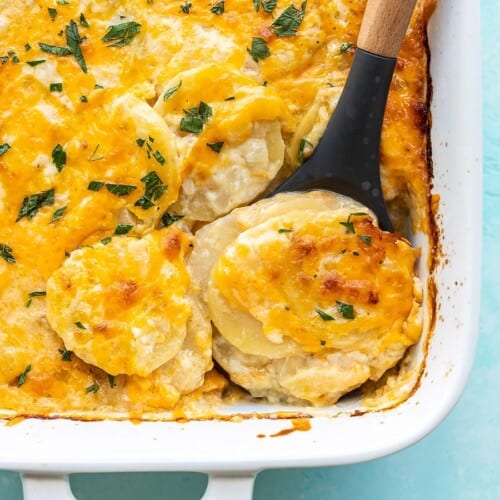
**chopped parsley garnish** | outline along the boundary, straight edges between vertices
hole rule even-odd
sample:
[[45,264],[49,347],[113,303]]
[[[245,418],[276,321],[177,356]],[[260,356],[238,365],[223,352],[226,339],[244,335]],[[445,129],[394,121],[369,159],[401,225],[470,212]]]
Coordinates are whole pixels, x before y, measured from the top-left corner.
[[88,100],[87,96],[83,95],[80,97],[80,101],[83,103],[87,103],[88,101]]
[[101,85],[96,83],[94,86],[95,91],[96,90],[100,89],[104,89],[105,88]]
[[82,330],[87,330],[87,328],[82,322],[78,321],[74,323],[76,327]]
[[52,152],[52,160],[58,171],[59,173],[63,169],[66,164],[67,158],[66,152],[64,150],[60,144],[57,144],[54,148]]
[[100,181],[91,181],[89,184],[87,189],[96,192],[101,190],[105,186],[109,192],[118,196],[124,196],[129,194],[137,188],[136,186],[130,185],[107,183]]
[[230,96],[226,98],[225,97],[224,101],[228,101],[235,100],[235,96]]
[[324,340],[320,340],[320,344],[321,346],[325,346],[326,345],[326,341]]
[[80,46],[86,37],[81,37],[79,33],[77,24],[72,20],[71,20],[69,25],[66,26],[65,30],[67,46],[68,46],[75,58],[84,73],[87,73],[87,68]]
[[65,349],[58,349],[58,351],[61,355],[61,357],[62,361],[69,362],[71,361],[71,357],[73,353],[72,351]]
[[16,64],[20,62],[19,58],[15,52],[11,50],[7,52],[9,53],[8,54],[11,58],[12,63]]
[[118,224],[114,232],[114,235],[125,235],[129,233],[132,230],[133,226],[134,225],[128,224]]
[[360,235],[357,237],[369,246],[371,246],[371,236],[367,235]]
[[116,385],[115,376],[108,374],[107,375],[109,384],[111,388],[114,388]]
[[167,227],[173,224],[184,217],[183,215],[178,215],[170,214],[169,212],[165,212],[161,218],[161,221],[162,227]]
[[301,5],[301,10],[297,9],[294,5],[291,5],[284,10],[280,15],[280,16],[270,25],[277,37],[286,37],[295,36],[299,27],[302,22],[305,12],[307,1],[304,1]]
[[32,369],[32,367],[30,363],[25,369],[17,378],[17,386],[20,387],[26,383],[28,374]]
[[164,93],[163,98],[164,101],[168,100],[175,92],[181,88],[182,84],[182,80],[180,80],[178,84],[173,87],[170,88]]
[[48,11],[49,15],[52,21],[54,21],[57,15],[57,10],[54,8],[50,8],[49,6]]
[[91,181],[88,186],[88,190],[97,192],[98,191],[105,185],[105,183],[101,181]]
[[219,153],[221,150],[224,144],[224,142],[216,142],[214,143],[207,143],[207,146],[212,150],[217,153]]
[[193,107],[188,110],[184,110],[185,117],[181,119],[180,126],[180,130],[188,132],[197,133],[197,134],[202,132],[204,124],[206,124],[210,118],[213,114],[212,108],[207,104],[201,101],[198,107]]
[[323,321],[331,321],[336,319],[324,311],[318,308],[316,308],[316,311],[317,313]]
[[45,206],[49,206],[54,204],[54,199],[55,189],[50,189],[33,195],[27,196],[23,199],[22,205],[16,219],[16,223],[24,217],[31,219],[38,213],[39,209]]
[[28,43],[27,42],[24,46],[25,50],[27,51],[31,50],[31,45]]
[[6,153],[11,147],[8,143],[3,143],[5,144],[0,144],[0,157]]
[[188,14],[189,14],[191,8],[193,3],[187,2],[183,4],[182,3],[180,7],[183,13]]
[[90,26],[83,13],[81,13],[79,18],[79,22],[81,26],[88,28],[90,27]]
[[102,39],[102,41],[107,42],[114,42],[110,44],[109,43],[108,47],[122,47],[131,43],[135,36],[139,33],[141,28],[141,24],[133,21],[129,21],[108,27],[108,30]]
[[85,389],[86,394],[95,393],[96,393],[99,391],[100,387],[97,383],[93,383]]
[[28,294],[28,298],[25,305],[28,309],[30,307],[33,298],[36,297],[46,296],[46,292],[44,291],[33,291]]
[[312,143],[308,140],[306,138],[302,138],[300,142],[297,157],[297,158],[300,164],[304,161],[304,151],[307,145],[310,149],[314,147]]
[[277,0],[267,0],[269,1],[261,0],[253,0],[253,4],[256,12],[259,12],[261,6],[266,13],[270,13],[271,14],[276,7],[277,5]]
[[57,0],[56,3],[58,5],[69,5],[69,1],[67,0]]
[[146,141],[144,139],[140,138],[139,137],[136,141],[137,145],[142,148],[144,145]]
[[129,194],[136,189],[137,189],[137,187],[132,185],[126,185],[118,184],[106,183],[106,188],[109,192],[118,196],[124,196]]
[[107,245],[108,244],[112,241],[112,237],[106,237],[100,240],[100,241],[103,245]]
[[62,92],[63,88],[63,84],[61,83],[51,83],[49,89],[50,87],[50,92]]
[[59,221],[62,217],[67,209],[67,206],[64,206],[54,211],[50,222],[53,223]]
[[72,54],[71,50],[69,48],[52,45],[40,42],[38,45],[39,45],[40,49],[44,52],[52,54],[59,56],[67,56]]
[[210,11],[215,14],[218,15],[222,15],[224,12],[224,0],[222,0],[218,2],[213,6],[211,7]]
[[351,218],[355,216],[364,216],[368,215],[367,213],[363,212],[354,212],[350,214],[349,215],[347,221],[343,221],[339,223],[346,227],[347,231],[354,234],[355,230],[353,222],[351,222]]
[[253,37],[252,42],[251,49],[247,48],[247,51],[251,56],[254,61],[257,62],[262,59],[269,57],[271,53],[267,45],[265,40],[259,37]]
[[31,66],[31,67],[35,67],[46,62],[46,60],[45,59],[41,59],[39,60],[27,61],[27,64]]
[[12,253],[13,251],[11,247],[5,244],[0,243],[0,257],[4,259],[7,263],[16,263],[16,260]]
[[292,229],[286,228],[279,228],[278,231],[278,233],[287,233],[292,232]]
[[153,156],[155,159],[160,165],[164,165],[166,161],[162,154],[161,154],[158,150],[153,153]]
[[346,53],[352,46],[353,44],[350,42],[345,42],[340,45],[340,49],[339,50],[340,54]]
[[154,170],[145,175],[141,180],[145,185],[145,194],[140,199],[136,201],[135,205],[144,209],[148,209],[154,206],[154,202],[158,201],[163,195],[169,186],[165,184]]
[[337,310],[341,313],[344,318],[349,319],[354,319],[354,309],[353,305],[345,303],[340,301],[335,301],[338,305]]

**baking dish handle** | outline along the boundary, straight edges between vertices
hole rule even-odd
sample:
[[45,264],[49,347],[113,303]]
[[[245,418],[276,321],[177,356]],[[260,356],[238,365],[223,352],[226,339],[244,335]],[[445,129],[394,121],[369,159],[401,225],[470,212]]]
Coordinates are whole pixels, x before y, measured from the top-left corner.
[[254,474],[242,476],[220,475],[214,475],[210,474],[207,488],[204,495],[201,500],[252,500],[253,494],[253,488],[255,476]]
[[21,475],[22,479],[24,500],[76,500],[71,490],[69,482],[69,477],[66,475],[49,475],[25,473]]

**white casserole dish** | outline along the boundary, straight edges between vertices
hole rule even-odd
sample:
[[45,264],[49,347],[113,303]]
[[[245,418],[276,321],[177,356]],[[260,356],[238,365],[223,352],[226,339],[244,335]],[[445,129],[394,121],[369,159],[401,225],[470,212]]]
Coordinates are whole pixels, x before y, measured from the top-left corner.
[[[286,420],[264,419],[246,419],[240,422],[210,421],[133,424],[129,422],[80,422],[60,419],[52,420],[28,419],[14,426],[0,425],[0,468],[24,472],[25,499],[73,499],[64,475],[71,472],[140,471],[201,471],[213,474],[205,498],[251,498],[252,477],[255,472],[267,468],[348,464],[376,458],[399,450],[414,443],[435,428],[445,417],[460,397],[472,365],[479,315],[481,236],[481,93],[480,60],[477,47],[480,39],[479,20],[479,3],[465,0],[439,0],[429,28],[433,88],[432,113],[432,140],[434,171],[434,192],[440,196],[438,224],[443,255],[436,270],[437,302],[436,324],[429,346],[424,373],[416,391],[406,402],[390,410],[353,416],[346,412],[336,416],[325,414],[311,419],[311,429],[307,432],[296,432],[273,439],[258,439],[259,434],[271,435],[291,426]],[[250,412],[263,412],[262,407],[245,408]]]

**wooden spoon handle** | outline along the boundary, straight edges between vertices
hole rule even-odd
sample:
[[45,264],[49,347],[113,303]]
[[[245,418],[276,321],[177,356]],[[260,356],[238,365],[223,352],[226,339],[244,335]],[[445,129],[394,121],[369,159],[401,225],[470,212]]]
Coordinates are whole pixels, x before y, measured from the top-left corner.
[[416,0],[368,0],[359,35],[357,44],[359,48],[377,55],[394,58],[396,57],[399,51],[408,27],[416,2]]

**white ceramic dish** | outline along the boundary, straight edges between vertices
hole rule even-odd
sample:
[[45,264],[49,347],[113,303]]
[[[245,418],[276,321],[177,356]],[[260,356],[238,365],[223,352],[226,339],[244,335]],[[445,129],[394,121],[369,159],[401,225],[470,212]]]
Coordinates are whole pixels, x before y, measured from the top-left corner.
[[[346,413],[336,417],[322,416],[312,418],[309,432],[296,432],[274,439],[258,439],[257,434],[273,434],[290,425],[285,420],[249,419],[241,422],[211,421],[176,423],[84,422],[28,419],[15,426],[0,425],[0,469],[23,471],[25,499],[54,500],[73,498],[64,475],[71,472],[137,471],[201,471],[211,473],[212,478],[204,498],[237,499],[251,498],[253,473],[266,468],[348,464],[377,458],[399,450],[414,443],[435,428],[445,417],[460,397],[472,365],[479,315],[481,232],[481,90],[479,43],[479,3],[466,0],[438,0],[438,7],[430,23],[431,70],[434,92],[432,107],[433,122],[432,135],[434,170],[434,192],[440,195],[438,222],[444,258],[436,271],[438,306],[435,329],[429,347],[424,374],[417,390],[406,402],[390,410],[353,417]],[[262,412],[261,406],[249,409]]]

